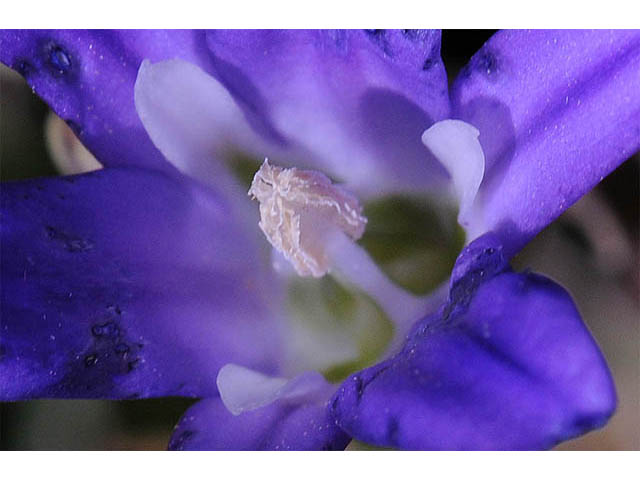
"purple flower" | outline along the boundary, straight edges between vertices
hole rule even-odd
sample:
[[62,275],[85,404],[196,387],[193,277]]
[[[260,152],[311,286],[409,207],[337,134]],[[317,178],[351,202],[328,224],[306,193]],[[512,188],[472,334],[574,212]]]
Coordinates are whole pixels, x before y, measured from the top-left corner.
[[[640,147],[640,31],[507,31],[496,34],[471,60],[448,91],[438,32],[392,31],[228,31],[162,32],[3,31],[0,35],[0,60],[23,74],[34,89],[68,123],[105,168],[88,174],[2,184],[2,315],[0,355],[0,399],[200,397],[178,423],[170,449],[342,449],[353,438],[376,445],[413,449],[543,449],[604,424],[615,409],[615,390],[606,364],[568,294],[555,282],[532,273],[513,273],[508,262],[530,239]],[[327,256],[331,276],[302,281],[268,244],[258,226],[258,207],[247,198],[236,173],[248,164],[255,171],[265,157],[276,165],[304,167],[337,179],[361,204],[391,207],[391,219],[408,215],[408,204],[389,202],[400,194],[427,194],[440,214],[453,202],[467,239],[444,286],[423,297],[412,295],[370,244],[346,240],[334,251],[325,232],[336,224],[323,213],[300,227],[304,252]],[[334,314],[319,314],[326,325],[291,323],[292,319],[332,308]],[[375,233],[383,225],[374,214],[366,227]],[[404,249],[421,230],[412,230],[413,236],[389,247]],[[391,319],[395,335],[384,333]],[[304,216],[318,213],[302,206]]]

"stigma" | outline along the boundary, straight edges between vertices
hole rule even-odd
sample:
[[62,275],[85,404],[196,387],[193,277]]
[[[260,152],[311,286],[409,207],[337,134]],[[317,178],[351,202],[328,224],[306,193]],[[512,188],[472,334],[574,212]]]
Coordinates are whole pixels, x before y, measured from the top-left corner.
[[345,234],[354,242],[363,235],[367,222],[357,198],[339,186],[332,183],[330,179],[320,172],[279,167],[270,164],[266,158],[262,165],[255,175],[248,194],[259,201],[260,218],[259,226],[268,240],[293,266],[299,275],[304,276],[322,277],[331,269],[332,262],[327,248],[335,234]]

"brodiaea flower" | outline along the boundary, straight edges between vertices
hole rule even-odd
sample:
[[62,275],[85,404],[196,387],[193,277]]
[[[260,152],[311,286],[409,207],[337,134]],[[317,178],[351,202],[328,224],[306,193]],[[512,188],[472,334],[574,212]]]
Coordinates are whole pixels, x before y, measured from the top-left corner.
[[[615,408],[615,393],[606,365],[567,293],[552,281],[530,273],[512,273],[507,261],[530,239],[640,146],[640,32],[509,31],[496,34],[472,59],[448,92],[438,32],[282,31],[147,32],[5,31],[0,38],[0,60],[21,72],[106,168],[82,175],[4,184],[2,190],[2,341],[0,353],[0,400],[46,397],[127,398],[178,395],[203,398],[183,416],[170,443],[170,448],[291,449],[344,448],[351,438],[378,445],[406,448],[544,448],[603,424]],[[260,201],[261,219],[246,193],[252,177],[268,156],[250,191]]]

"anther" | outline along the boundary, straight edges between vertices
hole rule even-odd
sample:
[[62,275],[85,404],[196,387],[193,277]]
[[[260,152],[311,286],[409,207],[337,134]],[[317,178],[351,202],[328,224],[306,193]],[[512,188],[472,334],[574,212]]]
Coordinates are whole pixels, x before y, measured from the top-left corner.
[[292,264],[299,275],[319,277],[329,273],[340,282],[355,287],[370,296],[387,314],[396,326],[396,337],[404,335],[408,329],[426,310],[425,299],[417,297],[405,291],[390,281],[364,249],[356,243],[364,232],[367,220],[362,214],[362,209],[356,197],[345,191],[320,172],[273,166],[266,160],[255,175],[248,193],[260,202],[260,227],[271,244]]
[[366,221],[358,201],[355,197],[331,182],[329,178],[318,172],[293,168],[287,169],[270,165],[266,159],[255,175],[248,193],[260,202],[260,227],[271,244],[291,262],[299,275],[320,277],[327,273],[330,267],[326,249],[328,236],[338,231],[343,232],[353,240],[359,239],[364,232]]

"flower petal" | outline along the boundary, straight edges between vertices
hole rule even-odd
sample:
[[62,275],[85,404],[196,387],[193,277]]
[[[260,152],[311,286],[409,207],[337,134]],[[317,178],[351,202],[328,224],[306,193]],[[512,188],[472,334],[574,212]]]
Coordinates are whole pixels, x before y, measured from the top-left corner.
[[446,74],[440,56],[440,33],[430,31],[334,31],[330,32],[293,30],[246,31],[230,30],[207,32],[207,43],[212,55],[213,73],[242,106],[254,128],[274,142],[298,152],[297,166],[314,168],[350,184],[350,188],[359,193],[387,188],[411,187],[418,188],[437,184],[447,177],[446,172],[422,146],[419,135],[434,122],[449,115]]
[[236,364],[227,364],[220,369],[216,380],[221,400],[229,411],[235,415],[248,411],[254,410],[270,404],[280,399],[310,399],[323,397],[326,401],[328,389],[332,393],[334,389],[319,372],[309,371],[302,373],[291,379],[269,376]]
[[438,122],[425,131],[422,136],[422,141],[431,151],[447,170],[452,177],[452,185],[459,203],[459,211],[458,220],[461,226],[469,225],[471,209],[484,175],[485,161],[482,148],[478,140],[479,131],[471,125],[462,121],[449,119]]
[[300,404],[278,401],[265,407],[235,416],[229,412],[219,398],[210,398],[199,401],[187,411],[178,424],[169,444],[169,450],[343,450],[351,439],[328,417],[326,406],[322,404]]
[[240,152],[238,145],[243,147],[243,153],[262,158],[270,152],[258,134],[253,131],[242,110],[224,86],[197,66],[185,61],[174,59],[152,64],[145,60],[140,67],[135,85],[135,104],[139,117],[152,140],[168,160],[181,171],[196,178],[220,185],[225,179],[228,165],[221,163],[224,159]]
[[455,273],[449,301],[435,314],[417,324],[402,352],[384,362],[350,377],[333,398],[332,410],[342,428],[359,440],[378,445],[386,445],[409,449],[546,449],[559,442],[603,425],[614,410],[616,401],[612,380],[602,357],[569,296],[560,286],[545,278],[532,274],[515,274],[500,267],[500,247],[484,245],[473,244],[465,250],[460,267]]
[[640,147],[640,31],[500,31],[476,54],[455,82],[452,93],[453,114],[480,129],[480,140],[487,159],[487,172],[479,195],[483,204],[476,217],[475,235],[491,230],[500,233],[509,256],[514,254],[530,239]]
[[210,191],[182,178],[142,170],[112,168],[78,176],[2,184],[1,262],[2,306],[0,365],[0,399],[7,400],[42,397],[81,397],[122,398],[173,395],[198,396],[215,395],[217,370],[230,361],[275,374],[280,345],[279,331],[267,308],[268,283],[261,275],[258,251],[236,223],[228,205]]
[[22,74],[37,94],[45,100],[59,116],[64,119],[101,163],[107,166],[130,164],[166,169],[170,167],[150,141],[139,120],[134,106],[133,87],[141,61],[145,58],[155,61],[177,57],[196,63],[202,63],[198,49],[205,49],[203,32],[174,30],[132,31],[28,30],[2,30],[0,34],[0,60]]

